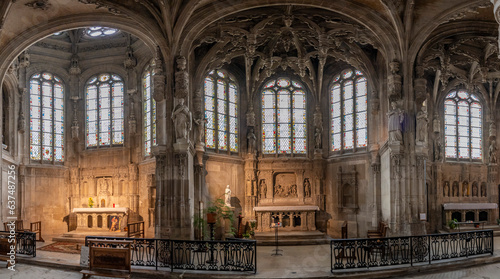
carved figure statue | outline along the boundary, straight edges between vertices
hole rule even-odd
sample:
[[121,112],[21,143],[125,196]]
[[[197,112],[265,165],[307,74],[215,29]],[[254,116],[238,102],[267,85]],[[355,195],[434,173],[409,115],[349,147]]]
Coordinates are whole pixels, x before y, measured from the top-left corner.
[[197,126],[197,144],[204,144],[205,126],[205,125],[207,121],[205,118],[201,118],[201,117],[198,119],[194,119],[194,121]]
[[482,197],[486,197],[486,185],[487,184],[483,183],[481,185],[481,195]]
[[449,186],[449,182],[447,181],[446,181],[443,188],[443,196],[449,196],[450,192]]
[[477,197],[478,195],[478,188],[476,184],[473,184],[472,189],[472,196]]
[[267,186],[265,180],[261,180],[259,189],[260,199],[262,199],[267,197]]
[[418,142],[427,143],[427,130],[428,124],[427,111],[426,106],[422,106],[421,111],[418,112],[416,118],[417,123],[416,132],[416,141]]
[[452,188],[452,196],[457,197],[459,196],[459,187],[457,182],[454,182]]
[[225,205],[229,207],[231,207],[231,192],[230,187],[228,184],[225,190]]
[[290,191],[290,196],[295,197],[297,196],[297,185],[293,184],[292,186],[291,184]]
[[388,116],[388,120],[389,142],[392,143],[401,142],[403,141],[402,132],[402,124],[404,119],[404,115],[402,111],[397,107],[397,104],[394,100],[392,103],[391,101],[392,110],[387,114]]
[[305,197],[311,197],[311,186],[308,178],[305,178],[304,183],[304,193]]
[[434,145],[434,157],[435,161],[440,161],[441,159],[441,151],[442,147],[441,138],[439,135],[435,138]]
[[497,152],[496,141],[494,140],[492,140],[490,145],[489,148],[489,153],[490,163],[492,164],[496,164],[497,162],[497,158],[496,154]]
[[187,139],[188,135],[188,131],[192,130],[191,129],[191,113],[186,105],[184,105],[184,98],[180,98],[178,103],[173,112],[171,118],[173,119],[174,123],[176,138],[177,139]]
[[469,196],[468,195],[468,182],[463,182],[462,193],[463,197]]
[[321,130],[318,126],[315,130],[315,148],[317,149],[321,149],[322,143],[322,135]]
[[256,145],[256,136],[254,133],[254,128],[249,128],[248,135],[247,133],[247,138],[248,142],[247,143],[248,153],[252,153],[251,154],[255,153]]

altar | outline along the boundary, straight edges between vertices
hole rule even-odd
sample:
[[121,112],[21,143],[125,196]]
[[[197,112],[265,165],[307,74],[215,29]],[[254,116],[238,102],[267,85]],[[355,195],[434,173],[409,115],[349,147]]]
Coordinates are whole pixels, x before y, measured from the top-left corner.
[[318,206],[312,205],[300,205],[298,206],[262,206],[254,207],[254,211],[256,212],[257,222],[258,223],[256,231],[261,232],[266,232],[271,231],[271,223],[281,222],[283,227],[280,230],[287,231],[316,231],[315,220],[315,215],[319,208]]
[[127,225],[128,213],[128,207],[117,207],[115,208],[74,208],[72,212],[77,215],[77,230],[99,229],[111,231],[122,232]]

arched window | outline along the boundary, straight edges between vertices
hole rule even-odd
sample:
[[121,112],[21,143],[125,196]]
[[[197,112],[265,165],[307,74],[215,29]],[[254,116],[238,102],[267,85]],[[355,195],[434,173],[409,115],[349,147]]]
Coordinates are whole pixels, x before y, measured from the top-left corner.
[[331,138],[332,142],[331,151],[351,150],[367,146],[367,81],[362,72],[350,69],[346,69],[334,78],[330,93],[331,107]]
[[206,121],[205,134],[205,143],[207,148],[223,151],[234,152],[238,152],[238,120],[237,115],[238,111],[237,104],[238,89],[235,80],[225,72],[221,70],[215,70],[210,72],[205,79],[204,86],[205,114]]
[[265,154],[274,154],[278,153],[287,154],[305,154],[307,149],[306,132],[306,96],[303,85],[297,81],[285,77],[281,77],[267,82],[264,87],[262,93],[262,152]]
[[445,136],[445,155],[447,159],[457,159],[478,160],[482,159],[482,107],[479,100],[475,94],[472,94],[463,89],[450,91],[444,100]]
[[151,147],[157,145],[156,140],[156,103],[152,96],[152,85],[153,85],[151,69],[148,69],[145,73],[143,77],[143,109],[144,145],[144,149],[145,155],[151,155]]
[[124,110],[123,106],[124,90],[124,84],[121,76],[105,73],[91,77],[87,83],[86,88],[86,125],[87,147],[97,147],[119,145],[123,144],[124,140]]
[[39,161],[60,162],[64,162],[64,90],[62,82],[60,78],[50,73],[34,74],[30,80],[30,156],[31,160]]

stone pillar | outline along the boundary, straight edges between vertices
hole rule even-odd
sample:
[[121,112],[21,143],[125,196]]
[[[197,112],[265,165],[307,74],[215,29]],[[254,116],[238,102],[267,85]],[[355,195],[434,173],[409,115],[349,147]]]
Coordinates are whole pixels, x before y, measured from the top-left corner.
[[251,220],[256,218],[254,207],[258,204],[258,199],[261,189],[259,189],[258,181],[256,175],[256,168],[257,162],[255,154],[250,153],[246,155],[245,164],[245,204],[244,213],[243,213],[247,220]]
[[[498,23],[500,23],[500,0],[490,0],[491,3],[493,3],[493,9],[495,18]],[[499,29],[499,34],[498,38],[499,42],[499,48],[500,46],[500,26]]]
[[369,201],[369,208],[368,210],[372,212],[371,221],[371,225],[376,228],[378,226],[379,218],[379,213],[378,206],[380,202],[380,194],[379,190],[380,180],[380,157],[378,156],[379,148],[380,147],[377,144],[371,145],[369,150],[371,154],[371,177],[373,178],[368,180],[370,190],[368,194],[367,192],[367,197],[371,196],[371,201]]
[[173,217],[167,222],[171,232],[171,238],[176,239],[193,239],[194,233],[191,218],[194,213],[194,199],[193,154],[189,142],[185,143],[174,143],[174,155],[175,159],[174,164],[174,172],[171,183],[168,187],[170,191],[167,191],[167,198],[168,202],[167,206],[167,210],[174,212]]
[[388,223],[390,228],[390,233],[393,235],[399,235],[401,231],[402,218],[405,213],[401,211],[406,206],[402,205],[403,201],[404,192],[402,180],[402,175],[401,171],[402,167],[403,151],[403,146],[398,144],[389,144],[387,149],[384,150],[381,154],[381,205],[382,221]]

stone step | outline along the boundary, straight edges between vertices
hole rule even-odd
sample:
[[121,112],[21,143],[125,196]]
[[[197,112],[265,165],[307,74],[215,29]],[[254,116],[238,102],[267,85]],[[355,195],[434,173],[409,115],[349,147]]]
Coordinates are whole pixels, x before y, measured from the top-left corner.
[[[318,231],[308,231],[282,232],[278,231],[278,239],[279,245],[289,246],[292,245],[311,245],[326,244],[330,243],[331,238],[327,236],[323,233]],[[258,232],[254,234],[257,241],[257,245],[267,246],[271,246],[275,245],[275,232]]]
[[127,232],[111,232],[107,230],[76,230],[78,231],[73,231],[66,233],[65,232],[62,236],[54,237],[51,239],[54,241],[72,242],[77,243],[84,243],[85,241],[85,237],[88,236],[92,236],[115,237],[127,237]]

